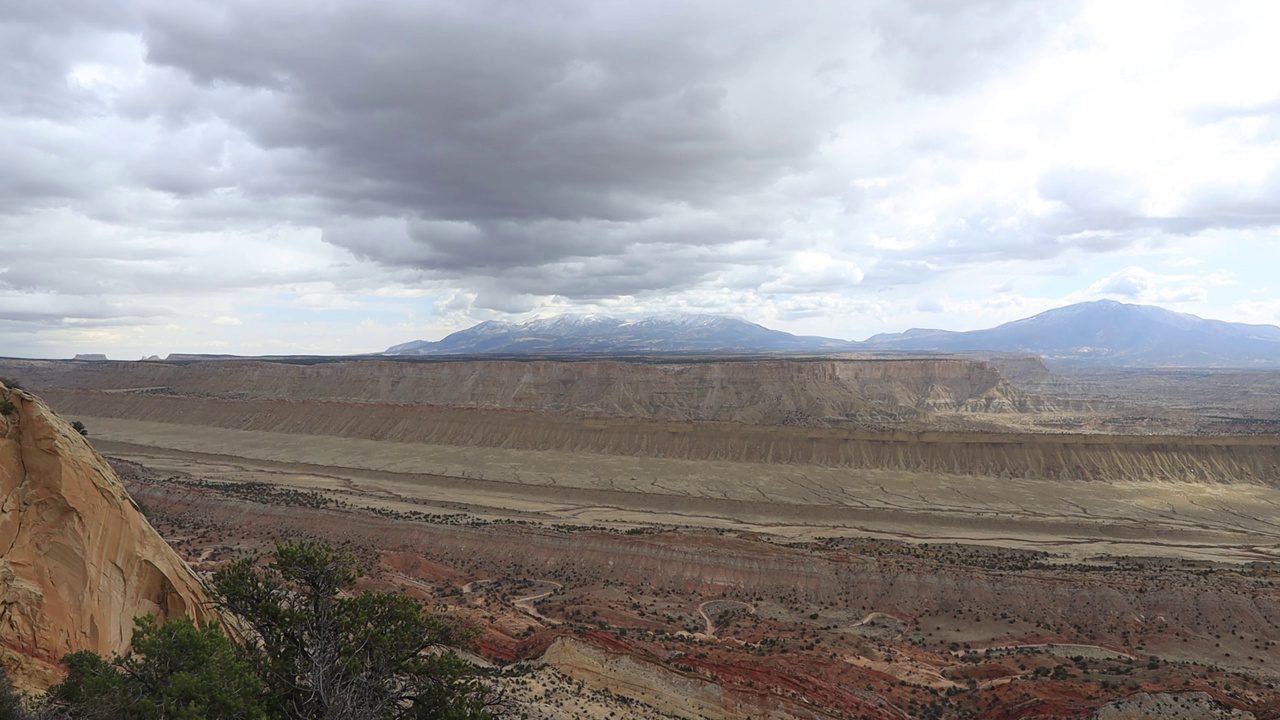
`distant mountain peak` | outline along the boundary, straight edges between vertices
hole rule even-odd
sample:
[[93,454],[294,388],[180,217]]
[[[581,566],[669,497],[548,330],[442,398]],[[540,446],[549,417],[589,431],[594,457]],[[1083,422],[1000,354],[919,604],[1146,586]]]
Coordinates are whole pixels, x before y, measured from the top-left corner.
[[1033,353],[1056,361],[1129,366],[1249,367],[1254,366],[1280,366],[1280,328],[1209,320],[1155,306],[1130,304],[1106,298],[1053,309],[989,329],[963,332],[913,330],[902,334],[879,335],[862,344],[866,349],[941,352],[975,351]]
[[987,352],[1032,354],[1060,362],[1144,367],[1163,366],[1202,367],[1280,367],[1280,327],[1208,320],[1158,307],[1102,299],[1053,309],[987,329],[963,332],[917,328],[902,333],[877,335],[860,343],[828,338],[796,336],[731,316],[701,313],[672,313],[628,320],[599,315],[565,314],[515,324],[489,320],[435,342],[416,341],[388,348],[387,355],[444,355],[477,354],[512,355],[565,354],[745,353],[794,352]]
[[549,317],[534,319],[512,327],[546,330],[561,330],[572,331],[584,328],[592,328],[605,325],[620,324],[622,321],[598,314],[562,314]]
[[420,341],[394,346],[384,353],[391,355],[507,354],[519,355],[581,353],[605,354],[774,352],[783,351],[845,351],[852,346],[846,341],[815,337],[800,337],[729,316],[695,313],[670,313],[631,320],[624,320],[602,315],[567,314],[531,320],[518,325],[482,323],[451,335],[436,343]]

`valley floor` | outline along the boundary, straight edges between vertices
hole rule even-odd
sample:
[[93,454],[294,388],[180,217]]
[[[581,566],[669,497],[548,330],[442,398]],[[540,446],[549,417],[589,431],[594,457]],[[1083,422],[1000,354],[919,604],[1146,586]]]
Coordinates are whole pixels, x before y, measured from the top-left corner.
[[449,512],[460,508],[491,521],[506,518],[623,528],[669,525],[760,531],[791,540],[857,534],[922,542],[954,541],[1048,550],[1071,562],[1102,554],[1241,561],[1280,560],[1280,488],[1251,483],[1063,482],[1052,480],[721,461],[702,461],[576,452],[414,444],[339,437],[241,430],[96,417],[77,417],[93,429],[93,441],[103,452],[144,462],[160,470],[188,471],[210,477],[271,482],[392,509]]

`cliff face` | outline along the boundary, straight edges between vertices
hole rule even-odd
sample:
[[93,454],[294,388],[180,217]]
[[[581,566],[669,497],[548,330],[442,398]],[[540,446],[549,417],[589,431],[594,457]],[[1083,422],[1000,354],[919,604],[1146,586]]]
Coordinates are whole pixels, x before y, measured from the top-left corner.
[[[1156,435],[1146,436],[940,432],[870,432],[827,427],[794,427],[716,422],[687,422],[617,418],[576,418],[569,415],[386,404],[213,399],[81,391],[49,391],[46,397],[67,414],[91,419],[110,418],[238,430],[433,445],[542,451],[548,450],[623,456],[782,464],[1064,481],[1258,483],[1280,488],[1280,443],[1275,435],[1234,437]],[[175,446],[178,450],[208,451],[213,445]],[[307,456],[296,456],[293,461],[308,462]],[[234,452],[252,452],[240,446]]]
[[[211,619],[215,616],[196,576],[149,525],[109,466],[70,425],[34,396],[0,385],[0,407],[10,411],[0,417],[0,653],[37,685],[51,673],[30,673],[32,664],[47,670],[68,653],[87,649],[106,655],[127,649],[136,616],[152,613],[162,618],[185,617]],[[36,661],[18,663],[14,654]]]
[[1023,412],[1046,409],[1047,399],[1028,396],[1007,383],[989,363],[980,360],[947,358],[907,359],[773,359],[666,362],[624,361],[521,361],[487,360],[440,362],[351,361],[303,365],[274,362],[230,360],[187,363],[62,363],[47,361],[0,361],[0,370],[16,374],[43,390],[94,390],[118,393],[127,391],[240,400],[279,400],[405,404],[669,420],[710,420],[754,424],[823,424],[854,419],[893,419],[937,412]]

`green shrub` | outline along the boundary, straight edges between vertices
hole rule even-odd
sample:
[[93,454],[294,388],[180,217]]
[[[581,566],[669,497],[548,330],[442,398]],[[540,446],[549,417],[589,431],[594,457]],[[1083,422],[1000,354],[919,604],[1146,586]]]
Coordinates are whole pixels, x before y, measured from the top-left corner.
[[0,401],[0,416],[11,416],[16,410],[16,406],[11,400]]
[[215,575],[212,593],[222,609],[237,616],[243,644],[238,646],[213,625],[199,627],[188,620],[172,620],[158,626],[150,615],[137,620],[130,654],[109,661],[89,651],[67,655],[68,678],[48,694],[48,708],[71,720],[195,720],[199,718],[263,720],[281,718],[367,720],[399,719],[482,720],[493,718],[493,696],[476,669],[452,650],[470,637],[405,594],[382,592],[350,593],[358,575],[352,558],[322,544],[278,544],[275,561],[265,565],[257,556],[232,562]]
[[262,684],[229,638],[213,623],[200,627],[185,618],[158,624],[151,615],[136,619],[131,651],[108,662],[92,651],[75,652],[62,659],[69,669],[67,680],[49,691],[49,704],[77,720],[112,720],[126,717],[141,720],[265,720],[268,716],[261,700]]
[[268,691],[271,706],[283,715],[311,718],[343,717],[355,720],[391,718],[447,718],[451,720],[478,720],[494,717],[489,711],[490,694],[475,668],[451,650],[470,638],[444,619],[426,612],[419,602],[403,594],[367,591],[354,595],[348,593],[358,577],[353,558],[322,544],[305,543],[277,545],[275,561],[264,566],[257,557],[242,558],[221,569],[214,577],[214,594],[222,606],[243,620],[257,640],[249,650]]

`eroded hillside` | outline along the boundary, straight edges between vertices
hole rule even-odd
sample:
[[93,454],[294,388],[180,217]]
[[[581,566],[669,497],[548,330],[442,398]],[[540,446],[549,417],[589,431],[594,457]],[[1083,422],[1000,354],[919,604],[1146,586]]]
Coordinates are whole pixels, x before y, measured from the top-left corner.
[[163,394],[202,398],[382,403],[669,420],[709,420],[755,424],[841,424],[853,421],[897,421],[919,419],[938,413],[1021,413],[1053,407],[1051,401],[1025,394],[1010,385],[985,361],[955,358],[891,359],[799,359],[624,361],[485,360],[421,362],[367,360],[310,364],[230,360],[181,363],[139,362],[79,363],[11,360],[0,362],[0,371],[11,373],[43,391],[56,389]]
[[[69,415],[89,419],[143,420],[148,423],[440,446],[481,447],[528,451],[553,451],[692,460],[706,460],[1068,481],[1239,482],[1280,485],[1280,446],[1273,436],[1140,436],[951,432],[889,432],[710,422],[678,422],[423,406],[363,403],[238,400],[95,391],[48,391],[47,396]],[[112,439],[146,443],[143,438],[113,434]],[[427,462],[418,472],[439,472]]]
[[482,627],[479,651],[507,668],[504,681],[524,717],[563,720],[580,717],[817,719],[822,718],[1164,718],[1171,709],[1192,712],[1185,717],[1276,717],[1280,710],[1274,652],[1280,639],[1280,602],[1273,563],[1247,565],[1148,558],[1097,558],[1074,564],[1055,554],[953,543],[908,544],[853,537],[786,542],[757,531],[634,527],[629,530],[478,518],[458,509],[440,515],[371,487],[340,495],[151,471],[129,464],[132,488],[156,508],[164,530],[183,554],[214,568],[236,548],[257,548],[278,537],[307,537],[346,544],[375,569],[371,582],[417,594]]

